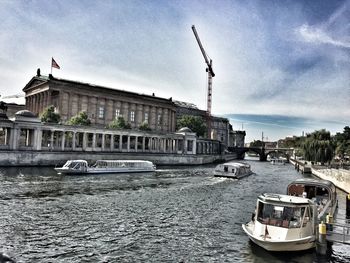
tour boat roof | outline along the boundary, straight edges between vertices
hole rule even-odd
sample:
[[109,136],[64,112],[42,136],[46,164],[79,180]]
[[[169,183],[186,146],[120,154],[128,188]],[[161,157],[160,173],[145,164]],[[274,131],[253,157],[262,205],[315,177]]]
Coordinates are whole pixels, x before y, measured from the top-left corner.
[[97,160],[97,162],[115,163],[116,162],[131,163],[151,163],[150,161],[142,160]]
[[315,179],[311,178],[300,178],[295,180],[288,185],[288,188],[290,185],[299,184],[306,185],[310,185],[322,187],[327,187],[332,189],[336,189],[335,188],[334,184],[330,181],[326,180]]
[[260,195],[258,199],[264,202],[280,204],[281,205],[285,204],[286,205],[290,204],[293,205],[308,205],[313,202],[312,201],[306,198],[294,196],[279,194],[269,193],[265,193],[261,195]]
[[221,165],[225,165],[238,167],[249,166],[249,164],[237,162],[226,162],[228,163],[224,163]]

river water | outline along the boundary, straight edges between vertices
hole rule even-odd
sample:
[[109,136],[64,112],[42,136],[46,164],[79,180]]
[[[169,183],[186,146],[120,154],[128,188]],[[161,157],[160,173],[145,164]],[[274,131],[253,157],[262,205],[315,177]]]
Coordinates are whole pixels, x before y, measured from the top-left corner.
[[[253,244],[243,232],[241,225],[250,219],[258,195],[265,192],[285,193],[288,182],[303,176],[295,171],[292,165],[272,165],[268,163],[249,160],[255,174],[240,180],[217,178],[212,176],[214,165],[190,167],[161,167],[156,173],[140,174],[116,174],[77,176],[60,176],[51,168],[0,168],[0,252],[6,253],[18,262],[304,262],[350,262],[350,246],[334,243],[327,256],[318,256],[314,250],[295,253],[270,253]],[[339,206],[339,216],[345,216],[345,192],[337,191],[340,197]]]

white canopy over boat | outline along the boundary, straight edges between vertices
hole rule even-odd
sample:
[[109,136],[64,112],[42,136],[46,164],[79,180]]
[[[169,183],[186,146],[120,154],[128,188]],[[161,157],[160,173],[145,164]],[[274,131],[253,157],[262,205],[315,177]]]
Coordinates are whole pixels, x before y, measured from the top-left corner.
[[98,173],[115,173],[138,172],[151,172],[155,171],[156,167],[153,163],[149,161],[139,160],[98,160],[93,166],[89,166],[87,160],[68,160],[63,166],[59,168],[55,168],[56,171],[63,174],[75,174]]

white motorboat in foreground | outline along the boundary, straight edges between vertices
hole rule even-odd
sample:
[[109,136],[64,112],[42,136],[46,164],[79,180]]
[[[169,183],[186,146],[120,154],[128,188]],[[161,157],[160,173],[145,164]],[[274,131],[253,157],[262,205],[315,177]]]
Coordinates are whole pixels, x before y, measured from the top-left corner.
[[235,162],[227,162],[229,163],[225,163],[217,165],[214,171],[214,176],[222,177],[226,177],[238,179],[248,175],[252,174],[251,168],[249,164],[245,163]]
[[118,173],[141,172],[151,172],[155,171],[156,167],[153,163],[149,161],[139,160],[98,160],[93,166],[89,166],[87,160],[68,160],[63,166],[59,168],[54,168],[58,173],[65,174],[85,174],[108,173]]
[[317,215],[316,206],[312,200],[305,198],[286,195],[274,194],[263,194],[258,197],[256,209],[256,215],[254,213],[251,221],[242,225],[243,230],[249,237],[251,241],[269,251],[297,251],[306,250],[314,247],[315,245],[316,237],[315,220],[317,220]]

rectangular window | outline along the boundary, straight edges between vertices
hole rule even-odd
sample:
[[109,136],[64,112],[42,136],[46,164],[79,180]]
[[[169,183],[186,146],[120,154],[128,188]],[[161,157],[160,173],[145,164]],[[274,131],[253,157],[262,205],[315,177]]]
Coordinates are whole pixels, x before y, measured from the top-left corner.
[[162,117],[162,115],[160,114],[158,114],[157,123],[159,125],[161,125]]
[[117,119],[120,115],[120,109],[116,109],[115,112],[115,119]]
[[149,116],[147,112],[146,112],[144,116],[144,120],[147,124],[149,120]]
[[130,121],[133,122],[135,121],[135,113],[136,112],[132,111],[130,113]]
[[104,107],[99,107],[99,115],[98,115],[100,119],[104,118]]

